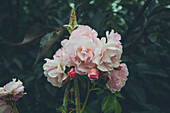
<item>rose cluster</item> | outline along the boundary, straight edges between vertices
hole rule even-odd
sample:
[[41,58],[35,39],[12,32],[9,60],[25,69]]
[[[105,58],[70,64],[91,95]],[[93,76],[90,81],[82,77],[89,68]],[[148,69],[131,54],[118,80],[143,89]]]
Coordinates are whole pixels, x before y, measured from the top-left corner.
[[16,79],[12,79],[14,80],[8,83],[3,87],[0,87],[0,113],[11,113],[11,106],[7,104],[8,100],[9,102],[12,101],[16,101],[24,95],[27,93],[24,93],[24,88],[23,84],[20,80],[16,81]]
[[[106,37],[102,37],[100,40],[98,37],[98,33],[93,29],[88,26],[80,25],[79,27],[72,32],[69,38],[70,39],[65,39],[61,42],[62,48],[57,51],[54,56],[52,60],[46,58],[45,60],[47,61],[43,66],[45,76],[46,76],[48,81],[53,85],[59,87],[63,86],[62,85],[63,81],[67,82],[69,79],[71,80],[78,75],[88,75],[89,79],[93,82],[94,80],[99,79],[99,73],[105,73],[106,76],[104,76],[108,81],[106,85],[112,92],[120,91],[120,89],[124,86],[127,79],[128,74],[128,70],[126,64],[122,63],[121,65],[121,60],[120,60],[122,53],[122,46],[120,40],[121,40],[121,36],[113,30],[109,33],[107,30],[106,35]],[[70,70],[68,74],[65,73],[66,67],[75,67]]]

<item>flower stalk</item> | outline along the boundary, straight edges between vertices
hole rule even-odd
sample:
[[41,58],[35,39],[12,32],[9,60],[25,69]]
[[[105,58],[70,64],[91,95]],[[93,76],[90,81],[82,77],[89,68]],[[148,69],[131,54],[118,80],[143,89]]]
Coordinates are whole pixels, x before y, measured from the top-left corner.
[[11,97],[9,97],[10,103],[12,108],[11,109],[12,112],[15,113],[19,113],[19,112],[15,103],[15,101],[14,103]]
[[76,113],[80,113],[80,100],[79,87],[77,78],[74,79],[74,84],[75,98],[75,103],[76,109]]
[[89,95],[91,90],[90,89],[90,85],[89,80],[87,80],[88,82],[88,86],[86,98],[84,102],[83,106],[80,112],[81,113],[82,113],[86,105]]
[[65,91],[63,101],[63,105],[65,109],[66,113],[68,109],[68,105],[69,95],[70,83],[68,83],[65,89]]

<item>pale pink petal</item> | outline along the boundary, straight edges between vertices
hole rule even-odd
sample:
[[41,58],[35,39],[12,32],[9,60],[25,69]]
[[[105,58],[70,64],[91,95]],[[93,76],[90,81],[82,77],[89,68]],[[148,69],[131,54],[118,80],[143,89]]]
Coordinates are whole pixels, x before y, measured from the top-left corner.
[[111,75],[107,76],[109,77],[109,80],[106,85],[111,91],[113,93],[120,91],[123,86],[124,88],[125,82],[126,84],[128,74],[129,74],[126,64],[119,64],[123,67],[119,70],[112,70]]
[[[64,64],[62,55],[60,55],[58,54],[62,52],[62,50],[59,50],[57,54],[57,55],[54,55],[52,60],[48,59],[45,59],[47,62],[43,65],[44,73],[47,78],[48,81],[54,86],[61,87],[62,85],[63,79],[64,81],[67,77],[66,73],[65,75],[65,70],[66,68]],[[61,57],[56,56],[59,55]]]

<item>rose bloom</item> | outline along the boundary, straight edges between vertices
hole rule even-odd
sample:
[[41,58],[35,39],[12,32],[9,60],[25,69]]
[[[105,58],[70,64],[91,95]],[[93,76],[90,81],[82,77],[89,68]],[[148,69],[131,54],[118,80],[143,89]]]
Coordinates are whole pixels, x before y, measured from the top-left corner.
[[61,43],[62,47],[63,46],[69,41],[70,40],[76,39],[74,38],[85,36],[90,38],[90,40],[91,38],[94,43],[97,43],[98,38],[97,40],[98,33],[93,29],[86,25],[80,25],[77,29],[72,32],[69,38],[69,40],[67,39],[64,39]]
[[99,43],[97,48],[95,50],[94,55],[95,53],[93,60],[93,62],[97,64],[97,68],[102,71],[110,71],[114,69],[112,68],[118,67],[120,63],[120,60],[122,52],[122,46],[119,40],[121,39],[120,35],[116,33],[115,34],[113,30],[112,30],[110,34],[109,34],[107,30],[106,34],[107,38],[107,42],[106,43],[106,38],[101,38],[101,39],[100,43]]
[[98,35],[98,33],[93,29],[86,25],[81,25],[75,30],[74,30],[69,38],[69,40],[72,40],[78,37],[83,37],[81,36],[90,37],[88,38],[92,39],[92,41],[96,43],[96,39]]
[[12,106],[8,105],[7,104],[5,101],[1,100],[0,100],[0,113],[14,113],[11,111],[11,107]]
[[65,65],[63,65],[63,62],[61,57],[60,59],[60,54],[58,54],[62,52],[60,51],[61,50],[57,51],[55,55],[54,55],[52,60],[51,60],[47,58],[46,59],[45,58],[46,62],[43,66],[45,76],[46,76],[48,81],[54,86],[61,87],[62,85],[63,79],[64,81],[67,77],[68,76],[64,73],[65,69]]
[[13,95],[13,98],[11,98],[15,101],[16,101],[24,95],[27,93],[24,93],[24,88],[23,84],[20,80],[16,81],[16,79],[13,79],[11,82],[7,83],[4,87],[4,92],[6,95],[9,94]]
[[97,32],[89,27],[87,26],[80,26],[75,30],[74,30],[69,38],[69,40],[64,39],[61,43],[63,46],[63,60],[65,61],[65,65],[70,66],[75,66],[75,69],[76,73],[81,74],[87,74],[88,70],[89,70],[97,65],[96,64],[92,62],[92,60],[94,56],[94,52],[96,47],[97,47],[98,41],[100,41],[97,37]]
[[114,70],[110,73],[112,74],[108,76],[109,78],[109,80],[106,85],[111,91],[113,93],[117,92],[115,91],[120,91],[121,89],[125,84],[126,83],[128,74],[129,74],[126,64],[122,63],[124,64],[119,64],[123,67],[119,70]]

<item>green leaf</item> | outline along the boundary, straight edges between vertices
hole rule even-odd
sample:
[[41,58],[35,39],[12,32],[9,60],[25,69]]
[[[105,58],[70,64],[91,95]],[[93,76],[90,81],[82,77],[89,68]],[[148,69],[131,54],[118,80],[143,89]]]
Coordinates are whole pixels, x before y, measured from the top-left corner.
[[41,48],[45,46],[46,42],[53,36],[54,32],[50,32],[52,33],[48,33],[44,36],[42,38],[40,42],[40,46]]
[[61,112],[66,113],[64,106],[60,106],[59,108],[56,108],[56,110]]
[[123,99],[126,98],[122,96],[120,92],[118,92],[114,94],[116,97],[123,98]]
[[37,55],[37,60],[36,58],[35,65],[38,61],[50,48],[60,37],[62,37],[64,30],[63,29],[59,29],[59,31],[58,32],[54,31],[50,33],[48,33],[44,36],[42,38],[40,42],[40,49]]
[[93,90],[103,90],[100,88],[92,88],[94,89],[90,89]]
[[113,96],[109,95],[110,96],[106,96],[103,100],[101,104],[101,111],[103,112],[107,110],[112,103],[113,105],[113,100],[114,100]]
[[115,96],[114,101],[114,103],[115,113],[121,113],[122,109],[121,110],[121,106],[117,100]]
[[113,103],[108,107],[109,108],[105,110],[104,113],[113,113],[115,109],[114,107],[114,103]]
[[100,94],[104,93],[104,90],[100,90],[96,92],[96,94]]

